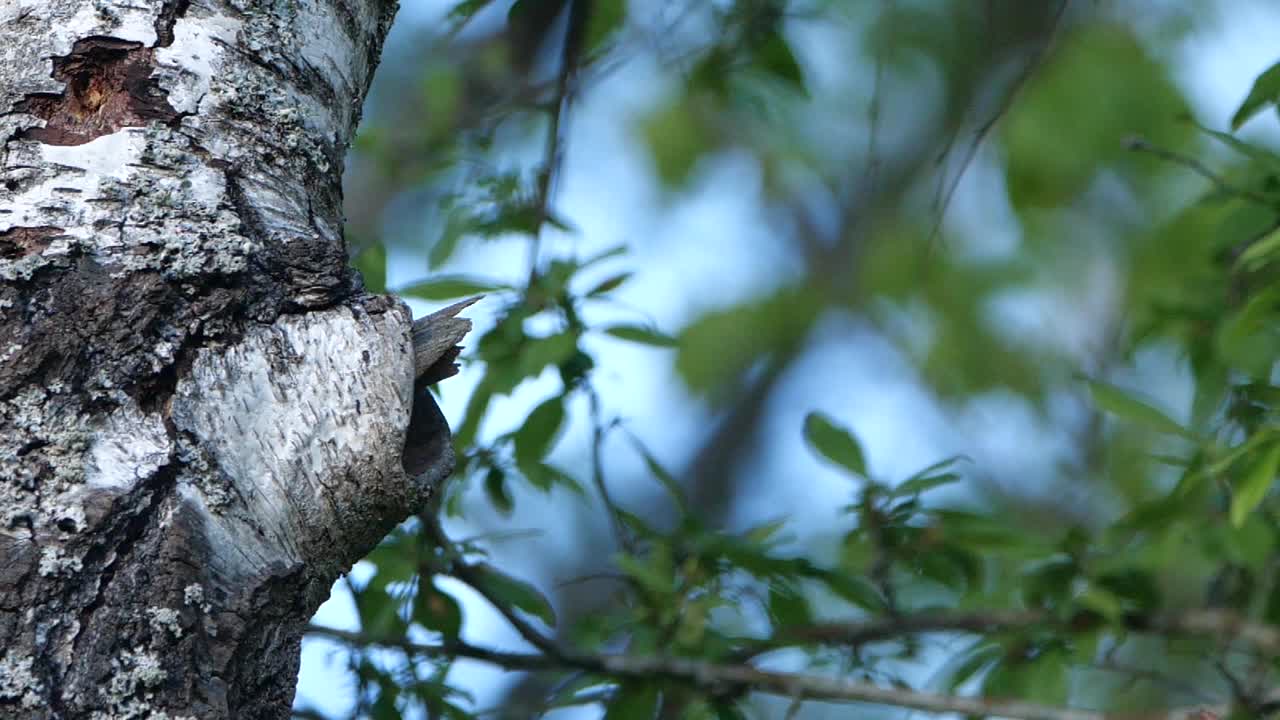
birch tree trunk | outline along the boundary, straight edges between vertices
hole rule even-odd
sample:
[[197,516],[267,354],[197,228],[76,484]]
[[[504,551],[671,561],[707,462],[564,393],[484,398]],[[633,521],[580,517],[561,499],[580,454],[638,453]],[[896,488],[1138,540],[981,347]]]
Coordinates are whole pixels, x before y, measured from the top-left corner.
[[396,0],[0,0],[0,718],[275,718],[288,716],[296,680],[301,628],[341,574],[409,512],[417,511],[452,466],[447,429],[426,392],[416,392],[410,312],[396,299],[367,294],[348,267],[342,232],[340,176],[347,149]]

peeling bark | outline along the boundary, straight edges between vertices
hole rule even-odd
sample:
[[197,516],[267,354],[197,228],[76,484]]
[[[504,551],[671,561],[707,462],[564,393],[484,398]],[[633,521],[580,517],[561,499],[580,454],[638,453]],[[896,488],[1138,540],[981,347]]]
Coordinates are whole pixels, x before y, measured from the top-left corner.
[[393,0],[10,0],[0,4],[0,640],[0,718],[287,718],[293,693],[302,627],[339,577],[398,521],[420,508],[452,466],[447,429],[428,393],[417,387],[410,313],[400,301],[367,294],[347,264],[340,204],[342,159],[396,5]]
[[94,37],[76,41],[70,54],[53,58],[53,77],[65,84],[61,93],[31,93],[14,105],[14,111],[30,114],[45,121],[43,125],[20,131],[15,137],[31,139],[50,145],[79,145],[127,127],[143,127],[153,121],[171,124],[181,117],[168,103],[166,95],[150,77],[154,68],[154,49],[145,47],[141,43],[106,37]]

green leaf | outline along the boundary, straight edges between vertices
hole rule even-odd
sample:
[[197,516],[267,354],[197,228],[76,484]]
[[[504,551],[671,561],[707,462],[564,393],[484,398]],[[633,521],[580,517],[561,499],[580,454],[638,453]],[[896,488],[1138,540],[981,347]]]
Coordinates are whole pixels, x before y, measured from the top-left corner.
[[1164,433],[1175,434],[1193,440],[1199,440],[1192,432],[1155,407],[1112,385],[1099,381],[1087,380],[1096,406],[1125,420],[1139,424]]
[[896,496],[902,496],[920,494],[929,490],[959,481],[962,477],[957,473],[949,472],[940,474],[914,478],[895,487],[891,495]]
[[401,605],[400,600],[382,589],[366,589],[355,593],[354,598],[362,629],[372,637],[387,638],[402,636],[406,629],[399,613]]
[[[1122,141],[1139,129],[1157,146],[1184,147],[1191,128],[1177,119],[1190,114],[1185,97],[1171,77],[1169,65],[1159,60],[1130,26],[1097,24],[1066,35],[1020,89],[1017,101],[1000,120],[1007,188],[1012,205],[1020,214],[1028,209],[1070,205],[1079,194],[1087,192],[1099,172],[1118,173],[1134,182],[1159,165],[1150,158],[1130,155]],[[1075,113],[1070,108],[1088,107],[1106,111]],[[1057,233],[1031,232],[1029,236],[1056,237]],[[1044,242],[1030,237],[1029,242]]]
[[467,21],[474,15],[492,2],[492,0],[461,0],[449,11],[448,18],[452,21],[460,23]]
[[577,227],[571,224],[568,220],[549,209],[542,218],[545,223],[567,234],[577,234],[579,231]]
[[676,359],[676,369],[689,388],[696,393],[712,394],[736,387],[743,376],[762,360],[776,353],[788,353],[801,344],[826,305],[820,291],[809,285],[797,285],[782,288],[767,296],[753,299],[738,305],[708,312],[690,322],[679,334],[679,347]]
[[1249,514],[1262,502],[1269,490],[1280,466],[1280,444],[1276,444],[1269,449],[1248,471],[1243,480],[1233,490],[1230,508],[1230,520],[1236,528],[1242,527]]
[[616,31],[623,26],[627,18],[627,0],[595,0],[592,5],[585,37],[585,47],[588,53],[595,51]]
[[509,290],[512,286],[499,282],[458,275],[441,275],[398,289],[396,294],[427,300],[444,300],[481,294],[501,290]]
[[768,547],[748,542],[744,539],[717,535],[713,538],[704,539],[702,555],[717,561],[724,559],[737,566],[738,570],[746,572],[761,578],[773,578],[803,574],[816,578],[825,578],[824,571],[801,558],[782,557],[770,553]]
[[1269,378],[1277,357],[1280,357],[1280,323],[1275,322],[1278,316],[1276,311],[1280,306],[1280,286],[1274,286],[1260,292],[1248,301],[1245,306],[1220,319],[1215,338],[1215,346],[1222,361],[1234,370],[1240,370],[1259,380]]
[[373,720],[402,720],[402,716],[397,704],[399,693],[399,687],[393,682],[380,683],[378,696],[369,711],[369,717]]
[[688,501],[684,490],[676,480],[658,461],[638,437],[628,433],[634,447],[643,459],[649,471],[657,481],[661,484],[678,508],[681,519],[688,514]]
[[1198,130],[1222,143],[1243,156],[1257,161],[1266,168],[1273,171],[1280,170],[1280,156],[1260,146],[1243,141],[1228,133],[1215,130],[1193,122]]
[[565,417],[563,402],[563,396],[555,396],[544,401],[534,409],[514,436],[514,452],[518,464],[534,463],[540,461],[548,452],[559,432]]
[[658,685],[651,683],[623,685],[615,695],[610,699],[604,720],[653,720],[657,712],[660,696]]
[[565,296],[568,285],[575,275],[581,268],[574,262],[558,259],[554,259],[534,279],[534,284],[531,289],[531,295],[541,303],[553,302],[558,298]]
[[1275,104],[1280,95],[1280,61],[1270,67],[1256,78],[1250,92],[1231,118],[1231,127],[1233,131],[1237,130],[1254,115],[1269,104]]
[[986,644],[987,640],[980,640],[957,659],[948,667],[944,668],[943,672],[948,678],[945,686],[947,690],[953,691],[979,675],[1002,657],[1004,650],[997,644]]
[[384,244],[380,242],[376,242],[363,250],[353,259],[353,266],[361,273],[367,290],[374,294],[380,294],[385,292],[387,256]]
[[1044,540],[1035,534],[1029,533],[1011,524],[1007,518],[980,514],[951,509],[935,509],[930,512],[937,519],[939,528],[947,539],[972,551],[994,554],[1037,554],[1044,550]]
[[542,220],[547,219],[538,206],[526,205],[507,205],[502,207],[497,215],[487,218],[474,220],[471,225],[472,232],[483,237],[490,238],[506,235],[532,235],[538,233]]
[[1096,585],[1107,590],[1120,600],[1126,612],[1153,613],[1161,608],[1162,598],[1160,587],[1154,575],[1148,570],[1131,567],[1125,567],[1105,574],[1097,578]]
[[401,529],[397,529],[375,548],[366,559],[375,566],[376,572],[366,585],[368,591],[385,591],[390,585],[409,582],[418,571],[419,560],[416,536]]
[[862,576],[844,572],[833,571],[822,573],[819,578],[831,592],[850,603],[865,610],[876,612],[883,610],[885,606],[884,600],[878,589],[868,580]]
[[459,242],[465,233],[466,223],[454,214],[450,215],[440,236],[432,246],[428,255],[428,267],[434,269],[444,264],[455,252]]
[[1126,515],[1117,521],[1117,527],[1129,530],[1144,531],[1167,530],[1184,518],[1201,513],[1210,492],[1209,475],[1200,471],[1188,471],[1183,477],[1178,488],[1166,496],[1137,505]]
[[1271,625],[1280,624],[1280,583],[1273,582],[1263,606],[1262,620]]
[[659,347],[677,347],[679,343],[676,339],[653,328],[630,324],[620,324],[603,329],[605,333],[614,337],[631,342],[646,344]]
[[769,34],[754,52],[754,63],[759,69],[789,85],[802,94],[808,95],[804,75],[790,45],[780,32],[774,32]]
[[517,370],[519,379],[537,377],[547,366],[559,366],[574,356],[577,351],[578,335],[574,332],[566,332],[544,337],[528,337],[520,344]]
[[786,517],[766,522],[749,528],[742,533],[742,537],[752,544],[762,546],[774,546],[785,541],[778,536],[786,528],[788,521]]
[[1222,475],[1238,460],[1245,455],[1255,450],[1258,446],[1269,440],[1269,434],[1257,433],[1247,438],[1244,442],[1221,451],[1219,455],[1208,465],[1207,470],[1210,475]]
[[526,461],[517,465],[518,469],[530,484],[543,492],[550,492],[552,488],[558,485],[573,492],[581,497],[585,497],[585,492],[581,485],[571,476],[562,470],[548,463],[533,461]]
[[478,564],[473,567],[478,577],[476,579],[484,591],[496,601],[504,603],[536,617],[549,626],[555,626],[556,621],[555,611],[550,603],[535,586],[507,575],[487,564]]
[[660,533],[648,525],[644,519],[619,507],[615,507],[614,511],[625,526],[638,537],[649,539],[654,539],[660,536]]
[[453,431],[453,439],[461,454],[462,449],[469,447],[475,440],[481,423],[485,416],[494,394],[493,382],[488,377],[483,377],[477,385],[468,401],[462,423]]
[[1238,265],[1252,271],[1258,270],[1263,266],[1280,258],[1280,228],[1268,233],[1248,246],[1240,255],[1237,261]]
[[1033,662],[1028,669],[1027,689],[1031,700],[1050,705],[1062,705],[1068,700],[1069,684],[1072,674],[1066,662],[1065,654],[1061,649],[1045,649]]
[[675,593],[676,580],[672,577],[673,572],[668,563],[664,561],[665,555],[643,558],[625,554],[618,554],[614,559],[616,566],[643,588],[653,595],[659,598],[667,598]]
[[690,70],[687,81],[689,88],[695,91],[708,94],[722,101],[727,99],[730,78],[732,74],[735,60],[734,54],[724,47],[717,45],[710,49]]
[[514,367],[521,354],[525,349],[524,344],[530,341],[527,337],[524,326],[525,322],[534,312],[526,303],[514,303],[500,310],[493,327],[476,342],[475,349],[476,357],[491,365],[501,363]]
[[1069,557],[1060,555],[1043,559],[1022,569],[1019,587],[1024,603],[1030,608],[1055,608],[1068,597],[1073,582],[1079,576],[1080,570],[1076,561]]
[[938,462],[918,472],[892,489],[890,497],[905,497],[919,494],[960,480],[961,476],[954,472],[938,472],[964,458],[964,456],[954,456]]
[[695,108],[691,98],[685,97],[653,111],[644,121],[642,129],[657,175],[664,185],[670,187],[680,187],[688,180],[699,159],[704,155],[716,149],[718,141]]
[[1076,599],[1080,605],[1096,612],[1111,623],[1117,623],[1122,619],[1123,609],[1121,601],[1115,594],[1104,588],[1093,585],[1086,588]]
[[982,680],[982,694],[989,697],[1022,697],[1029,694],[1029,667],[1024,663],[1006,655],[1001,660],[993,664]]
[[455,598],[437,588],[432,577],[420,577],[419,587],[414,601],[413,619],[427,629],[439,632],[447,639],[457,639],[462,625],[462,611],[460,605]]
[[484,484],[486,494],[495,508],[503,515],[509,515],[513,507],[513,501],[507,488],[505,472],[499,467],[493,465],[486,474]]
[[921,575],[932,580],[949,589],[960,592],[977,585],[982,579],[983,562],[961,545],[945,544],[938,546],[931,546],[927,552],[918,553],[912,560],[916,571]]
[[820,412],[810,412],[805,418],[803,431],[806,442],[817,452],[825,458],[859,476],[866,477],[867,471],[863,451],[851,433]]
[[812,612],[808,602],[800,588],[793,583],[781,579],[770,584],[768,602],[768,612],[775,628],[788,626],[807,625],[812,623]]
[[557,366],[564,388],[568,391],[579,387],[595,367],[595,363],[592,357],[578,348],[570,356],[560,361]]
[[712,704],[712,710],[715,714],[716,720],[748,720],[747,714],[731,700],[719,700]]
[[587,297],[595,297],[606,294],[619,287],[633,276],[634,272],[624,272],[615,275],[601,282],[586,293]]
[[620,257],[627,254],[629,248],[624,244],[620,244],[603,250],[578,264],[580,268],[586,268],[612,258],[616,257]]

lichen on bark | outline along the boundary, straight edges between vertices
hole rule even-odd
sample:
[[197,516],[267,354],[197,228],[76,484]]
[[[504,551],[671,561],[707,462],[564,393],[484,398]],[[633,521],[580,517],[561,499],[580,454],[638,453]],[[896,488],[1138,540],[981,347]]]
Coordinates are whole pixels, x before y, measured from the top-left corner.
[[391,0],[14,0],[0,8],[0,562],[0,717],[285,717],[289,711],[302,626],[337,576],[405,515],[418,509],[452,465],[443,425],[432,425],[432,458],[416,457],[417,477],[407,476],[401,459],[412,416],[439,416],[426,393],[415,394],[410,314],[399,300],[368,295],[348,266],[342,232],[340,176],[343,156],[395,7]]

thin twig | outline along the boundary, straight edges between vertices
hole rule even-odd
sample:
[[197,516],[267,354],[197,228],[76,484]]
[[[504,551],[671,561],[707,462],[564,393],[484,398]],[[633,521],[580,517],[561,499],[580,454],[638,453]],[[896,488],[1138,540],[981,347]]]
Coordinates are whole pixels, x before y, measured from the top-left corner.
[[[955,173],[940,200],[935,199],[935,221],[926,242],[925,256],[929,254],[940,232],[943,221],[957,189],[982,144],[1001,119],[1005,116],[1027,81],[1041,65],[1055,39],[1070,0],[1062,0],[1051,20],[1051,25],[1044,42],[1039,45],[994,112],[975,132]],[[952,149],[949,143],[939,161],[944,161]],[[942,188],[943,178],[939,177],[938,189]]]
[[[872,93],[868,108],[867,164],[864,172],[863,183],[864,192],[869,197],[874,195],[877,189],[876,185],[880,162],[878,148],[879,132],[884,89],[883,78],[885,66],[885,50],[880,46],[875,55],[875,63]],[[886,0],[883,12],[888,16],[895,12],[895,6],[892,0]]]
[[865,530],[872,549],[872,561],[868,577],[883,596],[886,608],[892,617],[899,613],[896,589],[892,579],[892,572],[895,559],[891,549],[885,541],[884,518],[879,508],[875,507],[875,494],[870,486],[862,493],[860,523]]
[[886,641],[914,634],[933,632],[962,632],[983,634],[1011,629],[1021,629],[1038,625],[1047,621],[1048,617],[1045,613],[1034,611],[904,614],[869,621],[844,623],[834,622],[784,628],[777,638],[767,641],[789,645],[800,643],[834,644],[856,648],[873,643]]
[[572,98],[571,82],[576,73],[578,52],[581,46],[582,26],[586,24],[578,16],[590,10],[583,0],[572,0],[561,48],[560,66],[558,70],[553,98],[550,102],[548,126],[544,149],[544,159],[538,174],[535,201],[538,212],[538,225],[532,235],[529,260],[530,283],[536,278],[542,237],[542,229],[551,213],[550,208],[554,179],[558,176],[563,157],[562,136]]
[[1277,200],[1260,193],[1234,185],[1221,176],[1215,173],[1196,158],[1179,152],[1157,146],[1140,137],[1133,137],[1126,142],[1126,148],[1132,151],[1147,153],[1162,159],[1182,166],[1209,180],[1222,192],[1255,202],[1271,209],[1276,208]]
[[607,582],[615,584],[620,584],[628,582],[629,577],[622,573],[604,572],[597,572],[583,575],[558,582],[555,587],[562,588],[566,588],[593,582]]
[[613,499],[606,482],[603,464],[603,446],[605,439],[605,428],[602,415],[601,401],[595,386],[588,383],[585,387],[589,400],[592,435],[590,450],[590,458],[593,483],[604,505],[612,531],[620,548],[631,554],[635,554],[632,539],[619,518],[618,506]]
[[512,652],[487,648],[459,640],[452,640],[439,643],[420,643],[411,641],[404,637],[375,637],[363,633],[311,624],[305,630],[308,635],[324,637],[359,646],[376,646],[401,650],[414,655],[438,659],[464,658],[483,662],[514,671],[546,671],[560,669],[565,665],[563,661],[540,653]]

